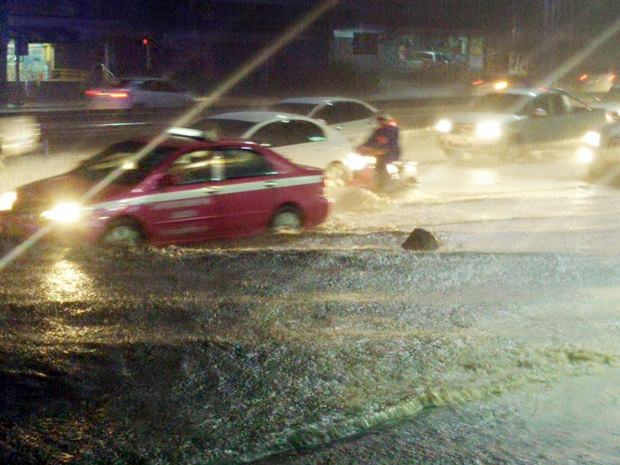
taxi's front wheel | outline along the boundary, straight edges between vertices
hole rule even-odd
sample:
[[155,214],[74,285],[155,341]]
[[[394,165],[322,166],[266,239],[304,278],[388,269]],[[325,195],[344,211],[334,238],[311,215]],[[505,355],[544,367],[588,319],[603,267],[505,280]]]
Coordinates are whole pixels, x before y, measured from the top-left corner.
[[101,242],[106,245],[124,247],[130,247],[139,245],[143,243],[145,239],[140,227],[136,222],[129,219],[122,219],[113,222],[107,229],[101,238]]
[[303,218],[301,212],[295,207],[287,206],[279,209],[272,217],[269,226],[270,232],[274,234],[291,233],[297,233],[301,231],[303,227]]

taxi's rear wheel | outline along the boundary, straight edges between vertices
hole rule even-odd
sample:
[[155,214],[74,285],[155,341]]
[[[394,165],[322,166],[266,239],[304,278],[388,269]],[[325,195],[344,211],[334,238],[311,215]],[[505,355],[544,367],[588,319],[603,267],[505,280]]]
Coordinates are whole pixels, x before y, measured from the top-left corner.
[[101,239],[101,242],[106,245],[120,247],[130,247],[137,246],[145,242],[145,238],[141,228],[136,222],[128,218],[115,221],[107,228]]
[[298,208],[291,206],[286,206],[281,208],[275,213],[271,219],[269,227],[271,233],[275,234],[292,233],[299,233],[303,228],[303,218],[302,214]]
[[327,167],[324,172],[325,184],[328,187],[342,187],[346,186],[349,180],[349,174],[347,170],[343,164],[339,162],[331,162]]

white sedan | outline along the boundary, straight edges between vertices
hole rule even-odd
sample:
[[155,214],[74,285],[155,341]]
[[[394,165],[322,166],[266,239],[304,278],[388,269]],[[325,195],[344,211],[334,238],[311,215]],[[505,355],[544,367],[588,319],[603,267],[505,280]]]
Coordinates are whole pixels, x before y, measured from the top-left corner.
[[376,115],[378,110],[371,105],[360,100],[340,97],[300,97],[283,100],[273,105],[270,110],[303,115],[311,118],[323,120],[329,126],[339,131],[349,139],[353,144],[358,145],[364,142],[376,125]]
[[350,142],[336,130],[327,126],[320,121],[298,115],[265,111],[243,111],[220,114],[208,117],[192,124],[191,128],[174,128],[169,131],[174,134],[199,138],[204,136],[213,139],[237,139],[250,140],[275,150],[295,163],[324,169],[326,180],[332,184],[341,185],[351,180],[355,171],[360,169],[359,156],[354,154]]
[[164,79],[154,78],[125,78],[120,80],[115,84],[106,87],[90,89],[85,92],[88,107],[92,109],[108,109],[159,108],[179,107],[190,106],[195,102],[191,94],[178,88],[172,83]]

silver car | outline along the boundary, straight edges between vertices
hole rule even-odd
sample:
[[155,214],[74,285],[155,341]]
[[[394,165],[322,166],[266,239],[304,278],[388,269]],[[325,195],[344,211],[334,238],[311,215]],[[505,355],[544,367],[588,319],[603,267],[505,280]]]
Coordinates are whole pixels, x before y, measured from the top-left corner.
[[588,130],[597,130],[609,123],[609,116],[605,110],[592,108],[580,100],[560,90],[536,88],[515,88],[504,91],[488,93],[476,100],[468,110],[448,115],[440,119],[435,126],[441,148],[448,157],[461,160],[487,156],[510,159],[527,156],[536,151],[577,147]]

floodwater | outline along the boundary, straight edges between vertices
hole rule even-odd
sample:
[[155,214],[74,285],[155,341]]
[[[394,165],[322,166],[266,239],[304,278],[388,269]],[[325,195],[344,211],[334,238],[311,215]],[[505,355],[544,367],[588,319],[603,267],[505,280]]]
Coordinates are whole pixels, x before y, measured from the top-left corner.
[[[480,167],[434,162],[420,165],[420,186],[390,197],[351,188],[329,192],[335,204],[326,225],[302,235],[199,246],[119,251],[39,244],[0,275],[0,459],[6,463],[259,463],[584,464],[620,464],[618,444],[620,325],[620,250],[617,208],[620,190],[583,183],[578,167],[565,159],[541,163]],[[399,248],[409,232],[419,225],[435,231],[443,245],[437,253],[410,253]],[[5,182],[17,179],[17,172],[4,171]],[[19,172],[29,177],[24,158]]]

